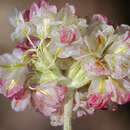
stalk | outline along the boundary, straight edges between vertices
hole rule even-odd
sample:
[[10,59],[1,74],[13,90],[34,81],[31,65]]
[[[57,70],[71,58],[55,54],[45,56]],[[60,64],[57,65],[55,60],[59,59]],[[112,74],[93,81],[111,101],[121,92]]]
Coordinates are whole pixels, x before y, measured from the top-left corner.
[[74,95],[74,91],[78,88],[82,87],[83,86],[89,82],[90,81],[86,79],[87,75],[83,70],[81,67],[79,62],[75,62],[70,68],[70,71],[69,69],[67,77],[70,79],[71,79],[71,83],[66,86],[68,86],[68,90],[66,95],[65,97],[64,112],[64,130],[72,130],[71,120],[72,116],[73,102]]
[[65,98],[64,111],[64,130],[72,130],[71,120],[72,116],[73,101],[74,89],[72,89],[68,88],[68,91]]

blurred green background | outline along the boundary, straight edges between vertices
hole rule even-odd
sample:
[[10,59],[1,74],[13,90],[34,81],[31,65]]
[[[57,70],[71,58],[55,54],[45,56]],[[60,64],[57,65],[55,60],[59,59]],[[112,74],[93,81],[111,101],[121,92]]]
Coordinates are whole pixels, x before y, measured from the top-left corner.
[[[63,7],[64,3],[68,2],[76,7],[78,16],[86,17],[87,16],[91,17],[93,13],[100,13],[106,16],[112,21],[116,24],[120,24],[122,23],[126,24],[130,24],[130,18],[129,20],[130,14],[130,5],[129,1],[125,0],[50,0],[48,1],[52,4],[56,4],[58,8],[59,8]],[[52,127],[50,126],[48,118],[42,116],[38,113],[37,113],[32,110],[27,110],[23,112],[18,113],[13,111],[10,106],[10,101],[2,96],[0,96],[0,130],[62,130],[62,127]],[[100,111],[95,113],[94,115],[79,119],[73,120],[73,130],[130,130],[130,104],[125,104],[127,105],[120,106],[118,111],[114,112],[106,111]],[[10,36],[10,35],[13,30],[13,29],[10,24],[9,25],[8,19],[11,14],[12,9],[15,7],[21,10],[24,9],[29,8],[29,7],[33,0],[0,0],[0,54],[7,52],[11,52],[14,47],[15,47],[16,43],[11,41]]]

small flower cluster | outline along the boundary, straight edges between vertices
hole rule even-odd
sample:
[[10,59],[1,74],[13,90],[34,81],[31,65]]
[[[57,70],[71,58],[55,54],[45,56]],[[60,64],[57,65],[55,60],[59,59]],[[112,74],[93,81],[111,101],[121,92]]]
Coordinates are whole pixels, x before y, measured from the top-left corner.
[[[80,18],[75,15],[75,8],[71,5],[67,4],[60,10],[58,12],[56,6],[47,4],[49,3],[44,0],[39,0],[38,4],[36,3],[32,4],[29,10],[25,10],[21,12],[15,9],[15,15],[9,19],[11,23],[15,28],[15,31],[11,34],[11,38],[19,42],[11,54],[4,54],[0,56],[0,93],[10,99],[12,108],[16,111],[22,111],[29,107],[33,107],[36,111],[41,113],[42,115],[49,116],[51,120],[51,124],[54,126],[66,124],[68,118],[72,115],[78,117],[84,116],[89,114],[93,114],[96,110],[116,110],[118,104],[123,104],[130,101],[130,26],[122,24],[116,28],[109,24],[107,17],[97,14],[93,15],[89,23],[86,22],[86,19]],[[66,125],[64,130],[69,130]],[[71,115],[65,115],[70,113]]]

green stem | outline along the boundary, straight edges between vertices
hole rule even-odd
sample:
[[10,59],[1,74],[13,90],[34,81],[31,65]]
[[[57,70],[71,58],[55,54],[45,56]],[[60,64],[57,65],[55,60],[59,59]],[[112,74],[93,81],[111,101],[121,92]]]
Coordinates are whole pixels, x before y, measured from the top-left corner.
[[72,89],[68,88],[68,91],[65,98],[64,112],[64,130],[72,130],[71,119],[72,115],[73,101],[74,89]]

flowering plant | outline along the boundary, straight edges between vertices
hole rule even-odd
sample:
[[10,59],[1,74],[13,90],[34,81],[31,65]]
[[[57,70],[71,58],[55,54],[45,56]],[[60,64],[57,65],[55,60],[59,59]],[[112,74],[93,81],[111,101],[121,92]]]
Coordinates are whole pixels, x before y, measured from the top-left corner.
[[11,34],[11,38],[19,42],[11,54],[4,54],[0,56],[0,93],[10,99],[12,108],[16,111],[22,111],[28,107],[32,107],[43,115],[50,117],[51,123],[52,126],[64,125],[64,130],[71,130],[71,121],[72,115],[78,117],[84,116],[89,114],[93,114],[96,110],[116,110],[118,104],[123,104],[130,101],[130,26],[122,24],[116,28],[109,24],[107,17],[97,14],[93,15],[89,23],[87,25],[86,19],[80,18],[75,15],[75,8],[71,5],[67,4],[60,10],[58,12],[56,6],[47,4],[49,3],[44,0],[39,0],[38,4],[33,2],[29,10],[25,10],[21,12],[15,9],[15,15],[10,18],[11,24],[15,27],[15,31]]

